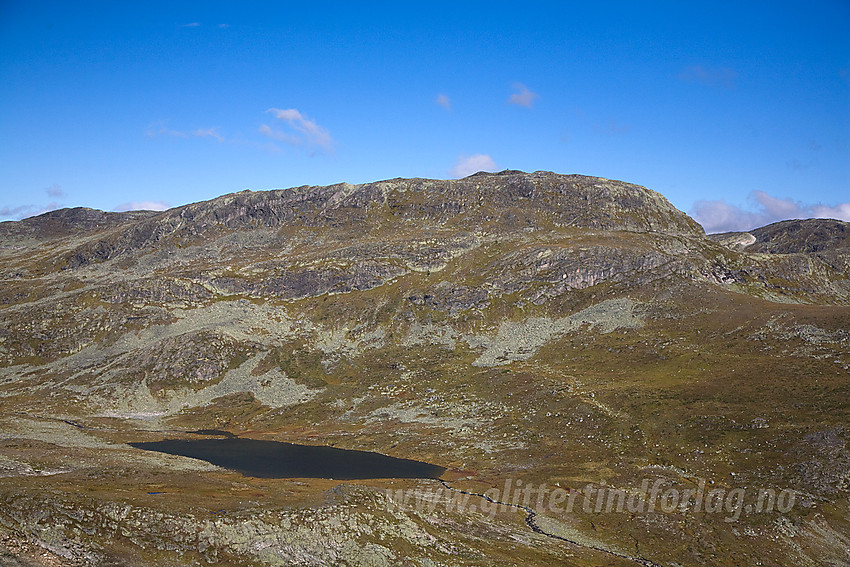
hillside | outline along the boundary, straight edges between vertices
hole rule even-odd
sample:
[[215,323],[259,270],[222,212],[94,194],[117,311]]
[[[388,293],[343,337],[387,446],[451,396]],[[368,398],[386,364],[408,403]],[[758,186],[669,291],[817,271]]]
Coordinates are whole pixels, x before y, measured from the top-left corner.
[[[507,171],[452,180],[407,179],[233,194],[160,212],[106,213],[89,209],[67,209],[0,226],[0,555],[37,562],[43,549],[57,565],[187,565],[211,561],[249,565],[676,565],[837,565],[850,563],[850,450],[850,276],[849,223],[826,220],[785,221],[745,233],[706,236],[700,226],[653,190],[597,177]],[[491,515],[442,505],[430,510],[389,504],[385,489],[440,487],[435,481],[391,480],[256,479],[193,459],[145,452],[126,444],[192,436],[194,430],[219,430],[247,438],[366,450],[445,466],[447,486],[479,495],[510,481],[562,488],[578,495],[589,484],[636,493],[644,481],[663,487],[795,491],[795,505],[788,512],[713,513],[684,506],[638,514],[582,508],[586,493],[570,513],[538,512],[534,531],[518,508]]]

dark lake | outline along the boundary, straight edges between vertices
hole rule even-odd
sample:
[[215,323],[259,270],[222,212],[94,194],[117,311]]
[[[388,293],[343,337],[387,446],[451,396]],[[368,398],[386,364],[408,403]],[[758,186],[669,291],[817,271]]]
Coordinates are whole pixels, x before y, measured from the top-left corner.
[[231,437],[223,439],[176,439],[151,442],[129,443],[135,448],[195,458],[254,477],[269,478],[319,478],[343,480],[391,478],[437,478],[445,472],[446,468],[414,460],[397,458],[373,452],[341,449],[333,447],[300,445],[282,442]]

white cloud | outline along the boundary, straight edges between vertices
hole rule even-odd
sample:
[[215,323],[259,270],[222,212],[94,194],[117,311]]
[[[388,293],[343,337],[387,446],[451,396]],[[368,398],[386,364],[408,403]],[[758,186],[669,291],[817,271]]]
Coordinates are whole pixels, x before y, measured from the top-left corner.
[[60,197],[64,196],[64,192],[62,188],[57,184],[53,184],[45,189],[46,194],[51,197]]
[[22,206],[11,207],[5,206],[0,209],[0,219],[7,219],[20,220],[34,215],[37,208],[35,205],[20,205]]
[[811,206],[812,213],[815,218],[831,218],[850,222],[850,201],[833,206],[827,206],[819,204]]
[[707,233],[738,231],[746,231],[768,223],[761,223],[761,217],[756,213],[744,210],[734,205],[729,204],[722,200],[697,200],[688,214],[701,224]]
[[23,214],[36,207],[33,205],[20,205],[22,206],[12,207],[5,206],[0,209],[0,218],[19,218],[18,215]]
[[190,133],[192,136],[199,137],[211,137],[215,139],[220,143],[224,141],[224,138],[216,130],[216,128],[204,128],[200,129],[196,129]]
[[750,193],[749,199],[756,202],[762,213],[768,217],[778,219],[798,218],[801,216],[810,216],[807,208],[801,202],[795,201],[789,198],[782,199],[774,197],[763,191],[757,190]]
[[274,140],[283,142],[290,145],[297,146],[303,145],[304,141],[300,138],[296,136],[271,127],[263,123],[258,129],[260,133],[269,138]]
[[214,138],[219,142],[224,142],[224,137],[217,132],[217,128],[200,128],[190,131],[175,130],[167,127],[167,121],[161,120],[149,124],[146,130],[146,135],[151,138],[159,136],[166,136],[187,139],[193,137],[201,138],[208,137]]
[[192,23],[183,24],[182,27],[190,28],[199,27],[201,26],[201,23],[197,22],[190,22]]
[[729,204],[722,200],[700,200],[695,202],[690,212],[691,216],[704,227],[707,233],[751,230],[781,220],[805,218],[833,218],[850,222],[850,201],[833,206],[819,204],[807,204],[787,198],[783,199],[774,197],[763,191],[754,191],[747,197],[753,204],[755,210],[748,210]]
[[538,94],[531,91],[522,83],[515,83],[512,87],[517,91],[508,98],[508,103],[531,108],[535,99],[539,97]]
[[458,178],[462,178],[481,171],[486,171],[491,172],[497,169],[497,165],[489,155],[483,154],[476,154],[471,156],[467,156],[461,155],[454,166],[450,171],[451,176]]
[[164,211],[171,207],[166,201],[141,201],[139,202],[127,202],[116,206],[114,210],[117,212],[121,212],[141,210]]
[[166,126],[166,121],[161,120],[152,123],[147,127],[145,132],[148,137],[168,136],[184,138],[188,138],[188,134],[185,132],[171,129]]
[[7,219],[20,220],[42,214],[60,208],[62,205],[56,202],[52,202],[44,206],[32,205],[31,204],[12,207],[5,206],[0,209],[0,219]]
[[451,102],[450,98],[446,95],[441,93],[436,97],[435,102],[439,105],[447,110],[451,110]]
[[[296,109],[284,109],[270,108],[266,112],[272,113],[276,118],[285,121],[291,128],[301,135],[299,136],[289,134],[290,138],[276,137],[286,133],[273,129],[266,125],[261,126],[260,132],[269,137],[295,145],[306,144],[319,147],[328,151],[333,151],[334,142],[327,129],[323,128]],[[292,140],[298,140],[298,144],[294,144]]]
[[679,79],[686,82],[698,83],[706,86],[715,87],[721,87],[729,89],[735,88],[735,81],[739,75],[735,70],[724,67],[712,68],[697,65],[685,68],[679,75]]

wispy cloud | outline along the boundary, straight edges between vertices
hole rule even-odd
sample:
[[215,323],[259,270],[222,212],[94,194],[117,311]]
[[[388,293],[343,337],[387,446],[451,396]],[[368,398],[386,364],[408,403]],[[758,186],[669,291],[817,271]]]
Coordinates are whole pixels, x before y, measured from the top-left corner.
[[840,203],[834,206],[819,204],[807,204],[787,198],[777,198],[763,191],[753,191],[747,198],[753,205],[753,210],[747,210],[720,200],[700,200],[695,202],[690,212],[691,216],[704,227],[707,233],[749,230],[782,220],[801,218],[833,218],[850,222],[850,202]]
[[450,172],[451,176],[457,178],[462,178],[481,171],[486,171],[491,172],[496,170],[497,166],[493,159],[488,155],[484,154],[477,154],[469,156],[460,155]]
[[216,128],[204,128],[200,129],[197,129],[190,132],[191,135],[197,137],[211,137],[215,139],[220,143],[224,141],[224,138],[218,133]]
[[0,219],[5,219],[20,220],[45,213],[61,207],[62,205],[56,202],[52,202],[44,206],[30,204],[13,207],[4,206],[0,208]]
[[333,151],[334,142],[328,130],[318,124],[296,109],[284,109],[270,108],[266,112],[271,113],[278,119],[284,121],[294,132],[288,133],[264,124],[259,129],[260,133],[270,138],[292,145],[304,145],[317,147],[327,151]]
[[133,202],[128,202],[117,205],[114,210],[117,212],[123,212],[141,210],[164,211],[171,207],[168,202],[162,201],[131,201]]
[[53,184],[45,189],[46,194],[51,197],[63,197],[65,194],[62,188],[57,184]]
[[451,102],[450,98],[446,95],[441,93],[436,97],[435,102],[442,107],[447,110],[451,110]]
[[840,203],[834,206],[828,206],[819,204],[811,207],[815,218],[832,218],[845,221],[850,222],[850,202],[843,203]]
[[184,138],[188,138],[188,134],[185,132],[171,129],[166,126],[166,121],[161,120],[149,124],[145,131],[146,135],[151,138],[159,136],[168,136]]
[[[183,24],[179,27],[188,28],[198,28],[203,26],[204,24],[197,22],[192,22]],[[219,29],[226,29],[230,27],[230,24],[224,23],[220,23],[214,26]]]
[[224,142],[224,137],[217,132],[217,128],[199,128],[191,131],[175,130],[168,127],[166,121],[161,120],[153,123],[147,127],[145,132],[148,137],[166,136],[187,139],[193,137],[201,138],[210,137],[220,142]]
[[724,67],[705,67],[698,65],[686,67],[678,76],[680,80],[687,82],[701,84],[705,86],[732,89],[736,88],[735,82],[738,76],[738,72],[732,69]]
[[265,124],[259,125],[258,132],[259,132],[268,138],[288,144],[288,145],[299,146],[304,144],[304,140],[294,135],[272,127]]
[[38,208],[34,205],[22,205],[14,207],[5,206],[0,209],[0,218],[5,219],[11,219],[18,220],[30,216]]
[[530,108],[533,106],[534,100],[538,98],[538,94],[531,91],[522,83],[514,83],[513,87],[516,92],[509,97],[508,101],[509,103]]

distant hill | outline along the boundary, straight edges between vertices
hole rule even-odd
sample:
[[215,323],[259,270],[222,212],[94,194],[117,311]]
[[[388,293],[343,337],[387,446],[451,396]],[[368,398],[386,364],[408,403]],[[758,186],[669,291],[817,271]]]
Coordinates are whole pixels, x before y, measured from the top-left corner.
[[746,248],[748,252],[758,252],[779,254],[819,252],[829,250],[845,249],[850,247],[850,223],[833,219],[806,219],[781,221],[747,232],[732,232],[712,234],[708,238],[721,242],[729,243],[742,249]]

